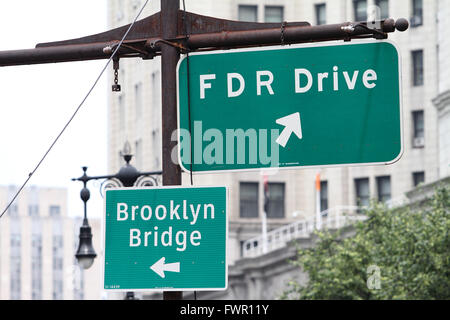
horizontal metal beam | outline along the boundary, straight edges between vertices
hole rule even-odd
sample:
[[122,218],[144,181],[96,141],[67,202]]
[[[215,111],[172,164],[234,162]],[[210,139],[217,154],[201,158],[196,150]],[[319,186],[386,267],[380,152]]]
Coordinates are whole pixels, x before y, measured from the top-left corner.
[[[78,178],[73,178],[70,180],[75,181],[79,181],[86,182],[92,180],[98,180],[107,179],[118,178],[117,172],[116,174],[105,175],[95,176],[90,176],[84,175]],[[161,171],[149,171],[145,172],[138,172],[139,174],[139,176],[146,176],[161,175],[164,173]]]
[[38,64],[60,62],[91,60],[108,58],[110,56],[102,52],[105,44],[91,44],[87,45],[75,45],[52,47],[29,49],[20,50],[0,51],[0,66],[7,66],[31,64]]
[[[337,40],[348,40],[363,37],[388,38],[387,33],[394,32],[395,30],[404,31],[408,28],[408,22],[404,19],[398,19],[396,23],[392,18],[379,22],[380,29],[375,31],[371,30],[367,27],[367,23],[353,23],[333,24],[329,25],[292,27],[286,26],[282,32],[281,28],[275,28],[256,31],[251,30],[213,33],[190,35],[185,42],[186,47],[192,50],[211,48],[237,48],[242,47],[302,43]],[[156,49],[159,49],[156,43]]]
[[[127,57],[139,57],[147,59],[161,53],[162,43],[171,43],[175,46],[193,51],[198,50],[211,50],[273,45],[302,43],[337,40],[349,40],[364,37],[387,38],[387,34],[396,31],[405,31],[409,25],[407,20],[403,19],[396,20],[388,19],[379,22],[379,30],[372,30],[367,27],[367,23],[348,23],[314,26],[291,23],[277,28],[253,29],[191,34],[186,38],[184,34],[172,39],[165,39],[161,37],[146,39],[136,39],[125,41],[119,51],[118,56],[122,58]],[[52,46],[47,44],[33,49],[0,51],[0,66],[37,64],[104,59],[108,59],[118,41],[113,39],[112,41],[81,44],[63,44]]]
[[[9,66],[20,65],[39,64],[63,62],[84,61],[88,60],[107,59],[111,56],[111,53],[104,49],[114,44],[108,43],[93,43],[95,44],[65,45],[50,47],[40,47],[32,49],[0,51],[0,66]],[[139,55],[136,51],[127,47],[125,43],[120,49],[118,53],[120,56]]]

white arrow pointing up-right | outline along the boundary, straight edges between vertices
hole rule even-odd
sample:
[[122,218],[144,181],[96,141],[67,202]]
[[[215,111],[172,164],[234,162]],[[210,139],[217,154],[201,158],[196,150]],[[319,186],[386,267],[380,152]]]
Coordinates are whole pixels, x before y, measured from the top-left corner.
[[276,123],[284,126],[285,127],[278,138],[277,138],[276,142],[283,147],[285,147],[292,133],[293,133],[300,139],[302,139],[302,132],[301,125],[300,114],[301,113],[297,112],[281,118],[276,120]]

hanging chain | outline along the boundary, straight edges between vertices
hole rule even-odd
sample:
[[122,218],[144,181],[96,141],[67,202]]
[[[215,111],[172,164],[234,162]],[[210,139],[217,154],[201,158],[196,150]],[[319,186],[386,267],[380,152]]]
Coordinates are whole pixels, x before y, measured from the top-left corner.
[[121,87],[118,83],[118,75],[119,63],[119,59],[113,59],[114,78],[114,83],[112,86],[112,91],[115,92],[119,92],[121,91]]
[[118,82],[118,70],[115,70],[114,73],[114,82],[117,86]]

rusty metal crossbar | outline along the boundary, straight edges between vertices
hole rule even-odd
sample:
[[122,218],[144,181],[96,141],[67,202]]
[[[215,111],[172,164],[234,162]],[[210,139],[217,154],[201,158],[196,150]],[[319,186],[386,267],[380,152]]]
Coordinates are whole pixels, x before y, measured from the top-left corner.
[[[377,22],[381,29],[372,29],[367,26],[367,22],[334,24],[313,26],[306,22],[260,23],[233,21],[204,16],[186,12],[185,17],[189,38],[185,34],[185,30],[179,26],[175,37],[164,37],[161,31],[161,14],[158,13],[138,21],[117,53],[120,58],[138,58],[149,59],[161,54],[163,44],[169,44],[181,52],[241,48],[245,47],[316,42],[320,41],[347,40],[363,38],[387,38],[389,33],[397,31],[405,31],[409,25],[406,19],[388,19]],[[77,39],[37,44],[35,49],[0,51],[0,66],[22,65],[105,59],[109,58],[113,49],[119,42],[121,37],[129,25],[126,25],[109,31]],[[178,10],[177,19],[181,27],[183,19],[183,11]]]

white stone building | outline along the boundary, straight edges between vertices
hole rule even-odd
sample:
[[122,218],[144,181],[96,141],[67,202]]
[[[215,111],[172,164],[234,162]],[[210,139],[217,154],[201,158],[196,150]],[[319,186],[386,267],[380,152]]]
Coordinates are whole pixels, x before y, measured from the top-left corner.
[[450,38],[448,34],[448,31],[450,27],[450,1],[439,0],[437,5],[438,13],[437,19],[438,29],[438,77],[438,93],[436,97],[433,101],[437,109],[438,114],[439,158],[440,178],[444,178],[450,176],[450,58]]
[[[387,201],[401,200],[405,193],[421,183],[434,181],[439,178],[439,140],[442,148],[448,148],[449,140],[446,129],[441,129],[440,140],[437,125],[437,111],[432,102],[440,91],[438,82],[448,90],[448,72],[439,73],[450,58],[448,51],[444,51],[445,33],[438,33],[437,13],[442,21],[450,19],[447,1],[425,0],[227,0],[220,1],[204,0],[185,0],[187,11],[226,19],[264,22],[307,21],[314,25],[366,20],[368,5],[379,5],[381,17],[406,18],[412,22],[409,30],[403,33],[390,34],[390,40],[394,41],[400,49],[402,58],[403,116],[404,155],[397,163],[387,166],[372,166],[291,170],[283,170],[278,174],[269,177],[272,198],[268,221],[269,229],[300,219],[313,216],[316,210],[315,192],[315,176],[320,173],[321,185],[321,210],[342,205],[366,204],[372,198]],[[120,61],[119,81],[123,90],[118,93],[108,92],[108,172],[116,172],[121,165],[120,151],[127,140],[131,143],[135,157],[133,164],[140,170],[161,170],[161,83],[160,60],[157,56],[152,60],[124,59]],[[229,259],[231,263],[241,256],[243,241],[260,234],[263,193],[262,176],[257,172],[230,173],[194,175],[194,185],[211,185],[224,184],[230,188],[230,202]],[[144,1],[109,0],[108,5],[108,29],[130,23]],[[145,17],[159,11],[160,1],[150,1],[142,16]],[[189,184],[189,176],[183,173],[183,184]],[[441,151],[441,165],[449,160],[443,160]],[[110,77],[112,84],[112,71]]]
[[[98,255],[92,267],[87,270],[80,269],[74,256],[78,245],[79,228],[83,220],[79,218],[72,218],[67,215],[67,190],[63,188],[52,188],[31,186],[24,189],[13,204],[0,220],[0,300],[60,300],[101,299],[101,281],[99,276],[101,268],[100,242],[101,236],[100,219],[89,219],[93,234],[93,243]],[[0,186],[0,207],[4,209],[17,190],[17,186]]]

